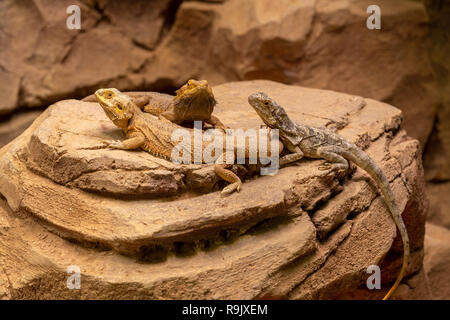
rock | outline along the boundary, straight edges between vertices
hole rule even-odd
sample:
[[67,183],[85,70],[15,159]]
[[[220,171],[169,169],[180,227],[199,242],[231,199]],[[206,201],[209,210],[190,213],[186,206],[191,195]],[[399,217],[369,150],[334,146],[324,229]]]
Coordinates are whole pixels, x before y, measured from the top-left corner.
[[448,229],[435,225],[431,223],[427,223],[426,226],[425,249],[424,264],[424,269],[429,280],[430,286],[434,299],[449,299],[450,295],[450,276],[448,272],[450,265],[450,232]]
[[[330,298],[379,298],[386,292],[398,274],[402,253],[401,243],[390,215],[372,180],[359,167],[348,175],[336,174],[329,176],[318,168],[322,160],[304,159],[294,165],[280,169],[276,175],[247,178],[240,192],[223,198],[214,186],[215,179],[209,165],[178,165],[154,157],[144,151],[107,150],[98,148],[101,139],[122,138],[121,133],[111,124],[97,104],[65,99],[51,106],[20,136],[0,151],[0,283],[9,283],[0,296],[15,299],[50,298],[95,299],[231,299],[274,298],[293,299]],[[419,143],[400,130],[401,112],[392,106],[370,99],[328,91],[286,85],[269,81],[249,81],[224,84],[213,88],[218,104],[215,108],[216,115],[231,128],[258,128],[262,122],[247,103],[247,95],[258,90],[264,91],[284,106],[294,120],[312,125],[332,128],[364,148],[386,173],[410,234],[412,255],[408,276],[418,272],[422,267],[424,227],[427,203],[424,193]],[[367,277],[366,268],[374,263],[382,269],[382,290],[374,292],[365,288]],[[81,290],[67,290],[67,266],[79,266],[82,276]]]
[[166,31],[167,26],[164,25],[171,16],[175,3],[174,1],[162,0],[151,1],[139,0],[132,3],[113,1],[103,1],[100,10],[102,14],[102,18],[109,19],[111,24],[117,27],[125,37],[131,39],[136,45],[145,47],[147,49],[154,50],[161,40],[161,37]]
[[450,192],[450,183],[449,182],[445,183],[427,183],[426,188],[427,194],[430,200],[430,208],[428,216],[427,221],[435,225],[441,226],[446,228],[450,230],[450,200],[447,196]]
[[6,0],[0,4],[0,47],[9,49],[0,51],[0,99],[0,114],[6,113],[20,106],[34,107],[47,105],[64,97],[81,97],[100,85],[117,81],[138,70],[149,56],[149,50],[157,45],[163,32],[167,12],[172,1],[167,0],[155,1],[137,1],[131,6],[109,1],[77,3],[81,8],[81,30],[69,30],[66,25],[67,14],[66,9],[74,2],[66,0],[60,1],[56,4],[46,1],[35,0],[30,2]]
[[414,275],[402,284],[400,284],[395,293],[394,298],[397,300],[429,300],[433,299],[433,296],[428,278],[424,271],[423,267],[419,272]]
[[366,9],[371,3],[367,1],[333,1],[325,0],[292,1],[286,0],[284,6],[269,0],[253,0],[249,1],[231,0],[224,3],[217,25],[217,33],[213,38],[209,67],[203,77],[231,80],[269,79],[287,83],[334,90],[372,98],[390,103],[401,108],[405,115],[404,127],[409,134],[419,140],[423,146],[430,134],[439,101],[425,42],[428,30],[424,27],[428,22],[426,10],[423,4],[406,1],[384,1],[378,4],[382,12],[382,35],[377,31],[365,29],[365,22],[368,16]]
[[82,31],[66,29],[68,0],[53,3],[35,0],[26,6],[20,1],[4,0],[0,6],[0,46],[9,50],[0,51],[0,113],[9,113],[19,107],[46,106],[63,98],[78,98],[90,94],[99,87],[116,87],[121,90],[152,90],[172,92],[190,78],[204,78],[214,84],[240,80],[267,79],[288,83],[346,92],[388,102],[402,109],[406,120],[404,124],[406,131],[424,146],[430,134],[439,100],[426,47],[428,17],[423,3],[406,1],[381,1],[383,33],[365,28],[368,2],[340,0],[312,0],[302,1],[284,0],[280,3],[268,0],[188,1],[165,0],[151,1],[134,1],[132,5],[110,0],[82,2]]
[[450,50],[450,22],[448,18],[450,14],[450,3],[445,1],[430,0],[426,0],[427,6],[431,22],[430,29],[429,53],[438,86],[438,90],[441,97],[441,103],[438,109],[437,118],[434,130],[427,146],[425,157],[426,179],[429,181],[446,181],[450,180],[450,165],[448,160],[450,156],[450,63],[448,58]]
[[0,147],[5,145],[18,136],[40,115],[41,111],[28,111],[30,112],[17,113],[7,118],[7,120],[0,122]]
[[317,229],[318,235],[321,237],[326,237],[326,235],[347,221],[347,217],[353,213],[358,213],[368,208],[376,196],[375,190],[371,189],[369,185],[364,181],[360,181],[355,183],[349,183],[343,186],[343,191],[335,196],[335,198],[328,202],[325,207],[316,211],[312,219]]

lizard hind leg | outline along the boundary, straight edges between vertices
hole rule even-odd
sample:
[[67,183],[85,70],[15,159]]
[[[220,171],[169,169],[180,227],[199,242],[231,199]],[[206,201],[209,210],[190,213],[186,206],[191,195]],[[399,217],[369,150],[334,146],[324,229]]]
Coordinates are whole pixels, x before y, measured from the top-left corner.
[[327,148],[318,148],[317,153],[317,155],[326,160],[327,161],[320,166],[319,165],[319,170],[330,170],[330,172],[337,171],[341,171],[339,170],[346,171],[349,167],[349,163],[344,157],[339,154],[334,151],[336,150],[331,150]]
[[145,110],[145,106],[149,105],[150,99],[148,96],[142,96],[140,97],[136,97],[132,98],[132,100],[141,110]]
[[226,131],[227,127],[216,117],[213,115],[211,115],[209,119],[205,119],[204,122],[212,125],[213,127],[226,133]]
[[332,167],[330,162],[326,161],[322,163],[318,168],[319,170],[323,171],[327,171],[331,169]]
[[239,192],[240,191],[240,187],[242,183],[240,178],[230,170],[228,168],[232,165],[228,164],[220,164],[216,162],[214,168],[217,175],[224,180],[231,183],[227,186],[221,191],[221,195],[227,195],[232,193],[235,191]]

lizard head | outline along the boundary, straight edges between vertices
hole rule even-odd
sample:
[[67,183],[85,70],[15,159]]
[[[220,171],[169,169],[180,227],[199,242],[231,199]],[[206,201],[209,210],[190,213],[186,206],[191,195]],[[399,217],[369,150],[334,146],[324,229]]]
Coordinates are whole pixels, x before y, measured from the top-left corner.
[[290,120],[287,115],[283,107],[279,106],[275,101],[262,92],[252,93],[248,98],[248,103],[252,106],[259,116],[268,127],[277,129],[281,129],[284,124],[290,123]]
[[[191,79],[184,85],[176,91],[176,96],[174,100],[175,104],[181,104],[184,106],[205,106],[214,107],[217,103],[215,99],[211,88],[206,80],[195,80]],[[203,108],[201,109],[208,110],[208,108]],[[212,113],[212,110],[208,111]]]
[[100,89],[95,92],[95,95],[100,105],[103,109],[107,116],[112,120],[114,124],[120,128],[124,129],[128,127],[128,121],[133,115],[132,111],[133,111],[132,107],[133,103],[130,97],[124,94],[118,90],[114,88],[109,88],[105,89]]

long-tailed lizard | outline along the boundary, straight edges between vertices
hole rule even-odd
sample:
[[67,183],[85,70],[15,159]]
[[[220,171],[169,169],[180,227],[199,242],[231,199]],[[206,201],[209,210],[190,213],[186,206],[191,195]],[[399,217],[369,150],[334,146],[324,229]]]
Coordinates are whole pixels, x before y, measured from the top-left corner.
[[398,276],[394,284],[382,300],[388,299],[396,289],[405,274],[410,255],[410,251],[408,234],[400,212],[396,204],[394,196],[387,179],[380,168],[376,164],[365,152],[341,136],[326,128],[317,128],[293,122],[288,116],[285,110],[272,99],[262,92],[252,94],[248,97],[248,101],[266,125],[270,128],[279,130],[279,137],[283,144],[291,153],[288,155],[291,161],[296,161],[304,157],[313,158],[322,158],[328,161],[319,167],[320,170],[346,170],[349,166],[349,161],[354,162],[358,166],[367,172],[376,183],[382,194],[402,238],[404,251],[402,267]]

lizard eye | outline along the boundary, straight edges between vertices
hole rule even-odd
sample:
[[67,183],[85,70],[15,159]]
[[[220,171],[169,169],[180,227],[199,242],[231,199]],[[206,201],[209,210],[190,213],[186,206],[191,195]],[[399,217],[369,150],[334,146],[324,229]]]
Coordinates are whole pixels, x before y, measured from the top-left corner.
[[122,110],[122,106],[119,104],[118,103],[117,108],[120,110]]

